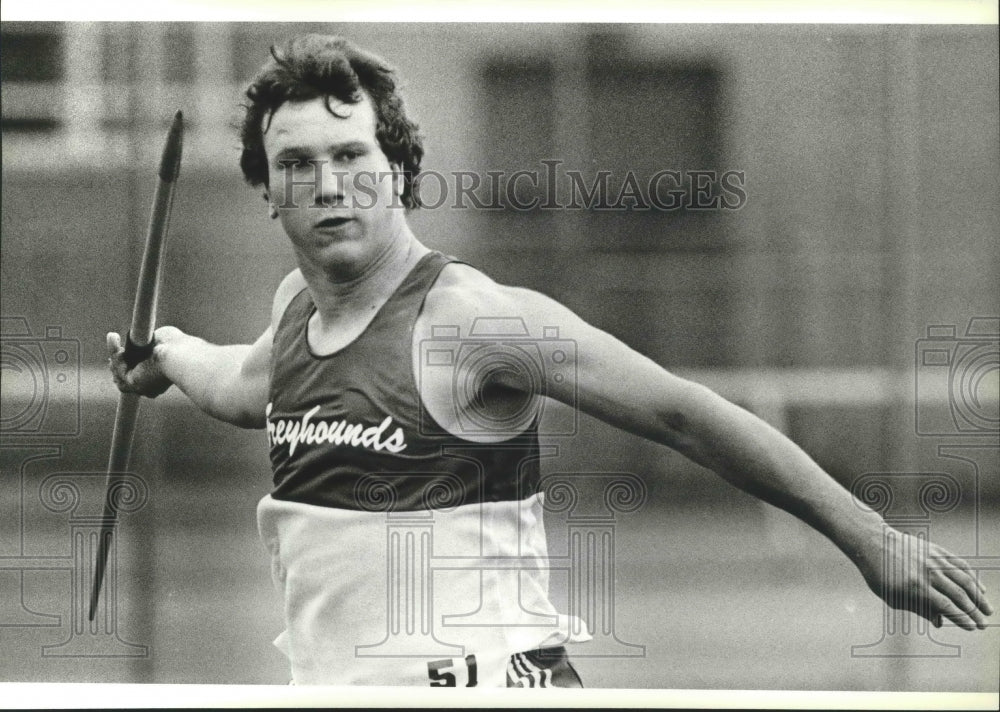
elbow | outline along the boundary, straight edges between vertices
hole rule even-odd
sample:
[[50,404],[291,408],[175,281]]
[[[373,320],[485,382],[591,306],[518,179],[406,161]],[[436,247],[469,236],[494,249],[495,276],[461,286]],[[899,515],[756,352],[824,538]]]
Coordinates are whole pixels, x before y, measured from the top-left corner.
[[658,429],[669,446],[675,447],[675,443],[683,439],[685,435],[689,433],[690,422],[686,412],[672,405],[660,409],[657,415],[657,423]]
[[257,408],[252,404],[242,402],[239,398],[216,398],[204,412],[216,419],[243,429],[262,429],[267,425],[263,407]]
[[655,424],[655,431],[652,438],[671,448],[687,456],[694,442],[691,429],[692,424],[688,413],[676,404],[672,403],[659,408],[656,413]]
[[252,405],[248,404],[232,412],[227,420],[232,424],[243,429],[252,430],[257,430],[265,428],[266,424],[265,409],[255,407]]
[[248,430],[260,430],[265,428],[265,422],[264,418],[260,417],[243,415],[231,421],[230,422],[240,428]]
[[664,444],[684,455],[697,461],[702,461],[707,450],[703,413],[712,408],[714,401],[720,397],[705,386],[691,382],[684,382],[682,386],[675,390],[672,397],[657,410],[657,426]]

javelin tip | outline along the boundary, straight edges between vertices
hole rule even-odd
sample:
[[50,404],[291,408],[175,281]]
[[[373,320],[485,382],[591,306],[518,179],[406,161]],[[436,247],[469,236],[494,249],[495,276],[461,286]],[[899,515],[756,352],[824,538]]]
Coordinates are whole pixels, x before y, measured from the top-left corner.
[[183,115],[179,109],[175,114],[169,131],[159,167],[159,178],[166,182],[172,182],[176,180],[179,172],[183,141]]

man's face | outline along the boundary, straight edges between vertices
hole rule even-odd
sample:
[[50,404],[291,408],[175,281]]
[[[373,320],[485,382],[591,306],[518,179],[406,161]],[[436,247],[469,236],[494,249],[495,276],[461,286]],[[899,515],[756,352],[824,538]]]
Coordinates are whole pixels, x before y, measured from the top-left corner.
[[376,117],[370,100],[366,94],[358,104],[344,104],[331,99],[330,106],[337,115],[331,114],[323,97],[301,102],[287,102],[276,110],[264,138],[264,147],[268,157],[270,199],[277,208],[283,226],[300,258],[318,267],[340,267],[363,268],[384,251],[398,234],[404,213],[396,188],[401,186],[375,137]]

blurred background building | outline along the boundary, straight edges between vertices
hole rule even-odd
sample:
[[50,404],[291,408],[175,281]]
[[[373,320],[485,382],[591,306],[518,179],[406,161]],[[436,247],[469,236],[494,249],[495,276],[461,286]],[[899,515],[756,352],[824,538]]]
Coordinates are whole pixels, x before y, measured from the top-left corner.
[[[68,552],[66,519],[39,505],[39,487],[54,472],[99,472],[107,455],[116,394],[103,374],[105,332],[126,329],[163,136],[175,109],[184,110],[187,133],[164,274],[159,320],[220,343],[251,342],[266,328],[274,288],[295,263],[260,194],[242,183],[236,127],[243,90],[275,42],[305,30],[343,34],[399,67],[408,109],[424,130],[427,168],[440,174],[539,171],[551,160],[591,181],[605,170],[616,187],[630,170],[643,183],[660,170],[743,172],[746,201],[734,210],[460,209],[449,201],[411,216],[423,242],[481,267],[496,279],[545,291],[667,368],[704,382],[783,429],[848,488],[866,473],[942,473],[958,484],[954,502],[925,521],[932,538],[973,559],[996,604],[1000,601],[997,440],[998,225],[1000,217],[997,26],[743,25],[356,25],[18,22],[2,24],[2,313],[7,333],[32,346],[41,368],[14,367],[5,346],[0,617],[0,680],[285,683],[284,663],[268,642],[279,632],[281,613],[255,533],[254,505],[271,483],[263,435],[215,424],[176,395],[143,407],[132,468],[150,487],[146,508],[121,523],[117,636],[149,649],[122,657],[59,657],[72,615],[68,571],[41,560]],[[995,627],[977,636],[950,629],[888,634],[881,607],[840,552],[793,519],[757,503],[672,453],[583,417],[576,437],[560,439],[546,472],[636,472],[649,489],[645,507],[616,519],[615,636],[646,648],[637,658],[577,658],[585,682],[591,686],[996,691],[1000,638]],[[57,396],[52,344],[66,341],[81,390]],[[922,493],[916,477],[891,479],[897,503]],[[553,550],[565,545],[566,518],[548,522]],[[557,600],[566,596],[566,577],[552,577]],[[861,646],[888,639],[873,658]],[[31,406],[48,387],[45,412]]]

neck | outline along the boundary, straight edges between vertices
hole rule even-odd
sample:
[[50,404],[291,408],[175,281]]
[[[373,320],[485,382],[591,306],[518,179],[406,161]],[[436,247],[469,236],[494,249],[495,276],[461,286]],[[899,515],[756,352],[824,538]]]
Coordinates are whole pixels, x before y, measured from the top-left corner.
[[417,240],[405,223],[396,238],[390,241],[385,249],[366,264],[339,264],[331,266],[319,267],[300,260],[300,267],[308,285],[321,322],[332,324],[342,320],[365,316],[376,311],[395,290],[419,259],[430,250]]

